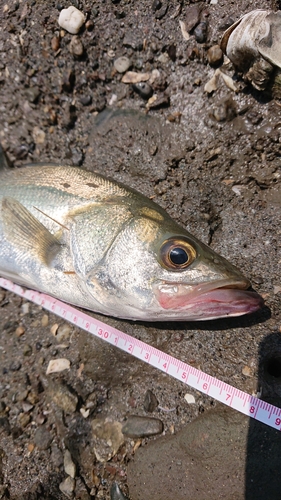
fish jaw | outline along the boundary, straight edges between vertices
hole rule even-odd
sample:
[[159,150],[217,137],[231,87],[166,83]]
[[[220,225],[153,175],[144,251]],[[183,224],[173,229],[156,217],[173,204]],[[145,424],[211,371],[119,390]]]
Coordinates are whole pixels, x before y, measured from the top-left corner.
[[243,281],[234,282],[230,280],[221,280],[217,282],[201,284],[195,286],[191,286],[186,284],[168,283],[162,283],[154,284],[153,288],[156,300],[164,312],[174,314],[178,320],[198,321],[245,315],[259,310],[264,304],[263,298],[255,292],[247,290],[249,283],[246,279]]

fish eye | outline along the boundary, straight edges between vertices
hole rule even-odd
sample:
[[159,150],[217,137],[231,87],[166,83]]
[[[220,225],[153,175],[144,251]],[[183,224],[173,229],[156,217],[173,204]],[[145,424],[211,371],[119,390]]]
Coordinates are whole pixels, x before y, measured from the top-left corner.
[[196,257],[196,250],[189,242],[184,239],[180,238],[171,238],[163,242],[160,251],[160,260],[161,264],[168,269],[175,270],[180,270],[185,269],[193,262]]

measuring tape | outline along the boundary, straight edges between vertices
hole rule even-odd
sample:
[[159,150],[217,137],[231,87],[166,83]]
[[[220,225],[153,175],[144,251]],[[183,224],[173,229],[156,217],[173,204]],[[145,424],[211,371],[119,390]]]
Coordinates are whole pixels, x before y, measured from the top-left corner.
[[156,368],[168,374],[178,380],[240,412],[278,430],[281,430],[281,409],[235,388],[161,351],[86,314],[65,303],[39,292],[25,289],[7,280],[0,277],[0,286],[21,296],[37,304],[90,333],[96,337],[100,338]]

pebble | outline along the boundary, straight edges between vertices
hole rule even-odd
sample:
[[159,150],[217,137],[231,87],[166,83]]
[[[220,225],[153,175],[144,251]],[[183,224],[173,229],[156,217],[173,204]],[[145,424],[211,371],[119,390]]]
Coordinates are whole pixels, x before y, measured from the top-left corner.
[[223,53],[219,45],[214,45],[208,49],[207,54],[208,63],[212,66],[216,66],[220,64],[222,62],[223,58]]
[[122,83],[136,84],[136,83],[148,81],[150,78],[150,73],[139,73],[131,71],[128,71],[122,78]]
[[49,318],[47,314],[44,314],[41,320],[41,324],[43,328],[44,327],[48,326]]
[[158,405],[158,401],[156,397],[152,391],[151,390],[147,390],[144,400],[144,407],[145,411],[150,412],[152,412],[156,409]]
[[18,326],[16,329],[15,333],[17,337],[21,337],[25,332],[25,330],[23,326]]
[[59,326],[56,322],[50,329],[51,334],[55,336],[56,336],[57,331]]
[[68,359],[64,358],[60,358],[51,360],[50,359],[46,372],[47,375],[53,373],[59,372],[70,369],[70,362]]
[[82,165],[84,159],[84,155],[82,151],[80,149],[76,148],[71,148],[72,161],[73,165],[79,166]]
[[160,9],[156,10],[155,14],[155,18],[159,20],[160,20],[166,15],[168,8],[168,2],[165,2]]
[[26,88],[25,94],[29,102],[34,103],[36,102],[40,94],[40,92],[39,88],[35,86],[36,87],[31,87],[27,89]]
[[83,95],[85,96],[81,96],[79,100],[80,100],[80,102],[83,106],[87,106],[91,104],[92,103],[92,99],[91,95]]
[[163,422],[159,419],[149,417],[145,417],[132,415],[127,418],[127,420],[123,426],[122,429],[123,434],[132,438],[139,437],[145,437],[154,435],[159,434],[163,432]]
[[147,105],[146,105],[148,109],[157,109],[161,107],[166,107],[170,105],[170,98],[168,95],[164,94],[160,94],[158,95],[152,96],[148,101]]
[[53,402],[67,414],[71,414],[75,412],[77,407],[78,402],[78,398],[76,394],[68,389],[66,385],[56,382],[56,384],[50,384],[48,388],[48,392]]
[[164,64],[168,64],[170,60],[169,56],[167,52],[165,52],[161,54],[157,59],[160,63],[166,65]]
[[71,6],[66,9],[61,10],[58,22],[60,27],[72,34],[77,34],[82,26],[85,22],[85,18],[84,14],[75,7]]
[[20,370],[21,366],[22,366],[20,361],[13,361],[10,365],[10,370],[15,372],[16,371]]
[[54,36],[51,41],[51,46],[53,51],[57,52],[59,50],[60,46],[60,37],[58,36]]
[[122,492],[117,482],[113,482],[110,491],[110,500],[129,500]]
[[59,488],[61,492],[69,498],[72,498],[75,487],[75,480],[69,476],[59,484]]
[[242,370],[242,374],[247,377],[252,377],[253,373],[252,375],[252,371],[250,367],[246,365],[245,365]]
[[189,32],[199,23],[202,8],[201,6],[197,4],[193,4],[187,8],[186,15],[186,19],[185,23],[186,31]]
[[72,478],[74,479],[76,475],[76,466],[73,461],[70,453],[69,450],[66,449],[64,455],[64,469],[66,473],[67,474]]
[[192,394],[186,393],[188,394],[185,394],[184,398],[187,403],[190,404],[194,404],[195,402],[195,398]]
[[51,459],[55,467],[60,467],[63,463],[63,456],[61,451],[56,444],[53,444],[51,448]]
[[32,353],[32,346],[28,345],[30,344],[25,344],[23,347],[22,351],[24,356],[30,356]]
[[71,331],[71,326],[67,323],[61,324],[58,328],[56,335],[56,339],[60,342],[64,341],[69,339]]
[[196,27],[193,32],[195,39],[198,43],[202,43],[206,42],[207,38],[207,33],[208,25],[206,21],[201,21]]
[[110,460],[118,451],[124,442],[124,437],[122,431],[122,424],[116,421],[113,421],[109,418],[97,418],[92,421],[92,431],[95,438],[94,447],[94,451],[97,458],[100,462],[104,462]]
[[69,50],[71,54],[77,57],[81,57],[82,56],[84,52],[84,48],[83,44],[81,40],[78,36],[73,36],[69,45]]
[[34,442],[38,449],[43,450],[45,450],[49,448],[53,439],[50,433],[43,424],[42,426],[38,428],[35,432],[34,437]]
[[19,425],[22,427],[26,427],[30,421],[31,419],[30,415],[27,413],[20,413],[17,420]]
[[145,100],[148,100],[153,94],[153,90],[149,83],[145,82],[140,82],[132,85],[133,89],[139,96]]
[[37,126],[35,126],[32,131],[32,136],[35,143],[36,144],[43,144],[45,141],[45,135],[46,135],[44,131]]
[[131,64],[131,62],[129,58],[125,56],[121,56],[114,61],[114,67],[118,73],[124,73],[130,68]]

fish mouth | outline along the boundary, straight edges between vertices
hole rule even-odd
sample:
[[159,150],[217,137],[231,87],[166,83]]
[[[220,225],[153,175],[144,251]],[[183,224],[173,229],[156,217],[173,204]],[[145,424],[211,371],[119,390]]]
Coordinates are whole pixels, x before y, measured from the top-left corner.
[[164,310],[172,312],[181,319],[194,320],[202,320],[245,315],[256,311],[264,305],[264,299],[257,293],[246,289],[251,285],[248,280],[235,281],[226,279],[215,282],[199,284],[194,286],[182,283],[162,282],[154,285],[155,296],[159,304]]

